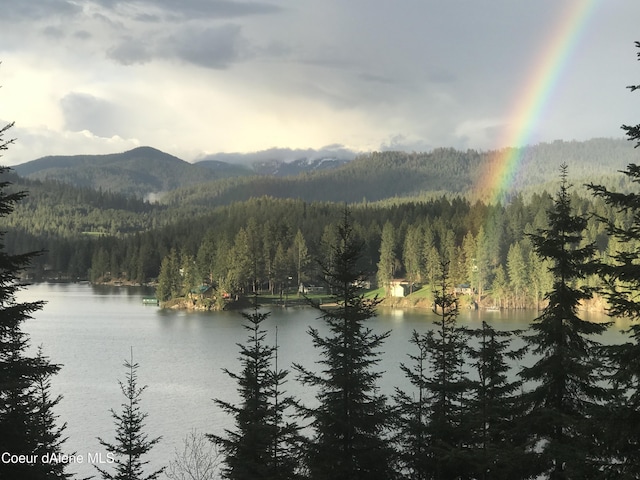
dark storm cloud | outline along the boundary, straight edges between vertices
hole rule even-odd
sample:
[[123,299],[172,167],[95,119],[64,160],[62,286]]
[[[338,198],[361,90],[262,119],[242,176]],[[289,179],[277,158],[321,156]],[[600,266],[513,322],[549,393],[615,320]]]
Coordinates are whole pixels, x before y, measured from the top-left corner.
[[166,53],[170,52],[183,61],[211,69],[227,69],[231,64],[243,59],[246,54],[246,43],[241,34],[241,26],[229,24],[218,27],[211,27],[200,30],[182,30],[167,40]]
[[85,30],[79,30],[75,32],[74,33],[74,37],[80,40],[87,40],[91,38],[92,37],[91,33]]
[[240,2],[224,0],[158,0],[150,1],[140,0],[136,1],[112,0],[98,0],[98,3],[107,8],[114,9],[120,6],[129,6],[134,5],[139,7],[143,7],[147,6],[162,10],[172,15],[185,18],[235,18],[256,15],[273,14],[283,10],[279,7],[268,3],[260,2]]
[[65,129],[73,131],[80,131],[87,130],[98,136],[105,137],[111,137],[119,134],[118,127],[121,126],[120,121],[120,115],[117,108],[112,103],[89,94],[71,92],[60,100],[60,105],[64,116],[65,124]]
[[31,0],[27,1],[5,0],[0,0],[0,8],[3,20],[25,21],[36,20],[58,16],[66,16],[78,14],[82,11],[82,7],[75,2],[67,0]]
[[384,84],[391,85],[396,83],[396,81],[388,77],[380,75],[368,73],[362,73],[357,76],[363,81],[368,82]]
[[148,46],[142,40],[129,37],[125,37],[121,42],[107,51],[107,57],[108,57],[124,65],[144,64],[151,60],[153,56],[153,53]]
[[145,23],[158,23],[162,20],[160,16],[151,14],[143,13],[141,14],[137,14],[134,18],[134,20]]
[[107,57],[123,65],[143,64],[157,58],[174,59],[210,69],[226,69],[236,62],[246,59],[250,56],[248,43],[242,35],[241,26],[230,24],[215,27],[195,28],[179,28],[172,34],[164,37],[151,35],[134,37],[129,35],[122,37],[119,42],[107,50]]
[[65,32],[60,28],[52,26],[46,26],[42,31],[45,36],[52,39],[60,39],[64,37],[65,36]]

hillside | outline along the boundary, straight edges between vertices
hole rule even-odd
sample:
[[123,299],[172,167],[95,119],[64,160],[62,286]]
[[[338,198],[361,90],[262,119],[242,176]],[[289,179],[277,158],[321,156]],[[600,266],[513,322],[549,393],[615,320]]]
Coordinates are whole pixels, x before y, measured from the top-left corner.
[[[210,182],[220,179],[261,175],[272,176],[290,176],[310,172],[336,168],[344,164],[347,160],[324,157],[320,158],[304,157],[287,163],[280,157],[262,157],[254,155],[237,155],[231,158],[237,158],[239,163],[231,163],[218,159],[215,154],[196,163],[190,163],[171,155],[150,147],[140,147],[126,152],[103,155],[48,156],[13,167],[14,171],[20,176],[33,180],[50,180],[77,187],[108,191],[142,198],[157,199],[160,195],[172,190]],[[247,163],[247,159],[253,159],[252,163]]]
[[115,154],[101,155],[49,156],[22,164],[13,168],[18,175],[34,180],[54,180],[70,185],[120,193],[142,198],[154,193],[164,192],[189,185],[210,181],[220,178],[215,169],[191,164],[178,158],[150,147],[140,147],[129,151]]
[[[17,205],[15,213],[2,221],[0,227],[7,230],[6,245],[10,251],[47,250],[38,260],[41,269],[64,273],[71,278],[86,278],[88,270],[96,262],[105,264],[115,248],[120,249],[118,265],[106,271],[128,272],[126,277],[141,279],[156,277],[163,256],[174,246],[179,252],[185,248],[194,256],[199,253],[200,241],[210,232],[217,237],[215,250],[230,251],[229,242],[235,242],[240,228],[247,226],[250,219],[280,238],[282,256],[290,250],[295,231],[302,228],[310,247],[316,248],[326,226],[339,214],[343,202],[355,202],[354,214],[368,240],[370,266],[377,265],[381,229],[387,221],[393,222],[396,229],[418,222],[422,217],[437,214],[450,223],[443,231],[457,232],[452,240],[460,243],[467,232],[458,225],[464,218],[477,235],[477,228],[489,211],[500,215],[508,208],[515,218],[493,227],[487,226],[487,232],[508,232],[517,242],[527,224],[533,226],[550,199],[540,192],[557,190],[558,166],[563,162],[569,163],[569,179],[578,194],[590,199],[590,193],[579,191],[584,183],[608,183],[623,191],[631,188],[617,171],[638,160],[638,153],[629,142],[599,139],[588,142],[558,142],[530,147],[523,152],[510,192],[527,192],[524,198],[499,206],[476,201],[470,196],[478,187],[479,179],[497,152],[457,151],[453,149],[439,149],[428,153],[378,152],[362,155],[336,169],[283,177],[271,175],[236,176],[171,190],[160,203],[151,203],[106,189],[96,190],[91,186],[77,187],[63,183],[60,179],[36,180],[9,173],[3,178],[13,184],[9,190],[28,190],[29,196]],[[64,159],[55,157],[22,166],[21,172],[44,175],[47,168],[58,169],[72,177],[76,169],[94,174],[123,166],[124,172],[116,172],[121,180],[144,168],[157,177],[155,187],[169,188],[182,180],[199,181],[178,174],[195,166],[152,149],[138,150],[119,155],[115,161],[112,156]],[[525,220],[517,209],[529,202],[536,209]],[[270,255],[275,255],[279,242],[270,243]],[[172,179],[162,168],[176,169]],[[509,245],[505,244],[496,255],[506,254]],[[452,197],[470,194],[466,200]]]
[[[269,196],[277,198],[295,198],[307,201],[356,202],[366,201],[370,202],[401,198],[431,198],[438,195],[453,194],[484,198],[488,185],[481,185],[481,179],[496,157],[500,158],[511,152],[504,151],[480,152],[473,150],[437,149],[428,153],[376,152],[361,155],[335,169],[316,171],[288,177],[266,176],[228,179],[179,189],[163,197],[163,203],[174,205],[194,204],[202,206],[223,205],[259,196]],[[563,162],[568,164],[571,182],[578,187],[592,181],[608,183],[610,178],[620,181],[617,171],[639,160],[639,155],[631,143],[621,139],[594,139],[584,142],[566,142],[560,141],[523,148],[518,151],[519,162],[514,168],[513,180],[503,194],[507,196],[520,192],[540,191],[542,187],[552,190],[557,178],[558,168]]]
[[[449,194],[486,198],[488,184],[483,185],[481,180],[496,158],[502,158],[514,150],[481,152],[473,150],[437,149],[426,153],[384,151],[361,154],[352,160],[324,157],[317,158],[305,157],[286,162],[281,158],[272,157],[254,158],[254,164],[234,164],[211,158],[192,164],[150,147],[141,147],[124,153],[104,155],[55,156],[42,158],[18,166],[14,169],[20,176],[34,180],[52,180],[69,185],[161,201],[166,205],[181,206],[189,205],[201,207],[224,205],[254,197],[297,198],[307,201],[370,202],[401,198],[431,198],[438,195]],[[593,181],[606,181],[606,177],[621,178],[615,173],[638,160],[638,153],[630,142],[620,139],[594,139],[583,142],[558,141],[523,148],[516,151],[518,160],[511,168],[514,176],[507,186],[506,197],[517,192],[537,191],[544,187],[552,190],[560,163],[567,163],[572,183],[577,186]]]

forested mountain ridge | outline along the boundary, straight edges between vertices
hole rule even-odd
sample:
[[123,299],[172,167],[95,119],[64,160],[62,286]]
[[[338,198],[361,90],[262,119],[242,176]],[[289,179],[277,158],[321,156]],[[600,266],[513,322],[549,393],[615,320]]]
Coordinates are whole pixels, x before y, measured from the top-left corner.
[[[464,193],[473,191],[490,155],[486,153],[440,149],[427,153],[379,152],[360,156],[337,169],[282,178],[270,176],[239,176],[169,192],[161,203],[152,203],[104,189],[81,188],[50,180],[33,180],[9,173],[4,179],[12,183],[11,189],[28,191],[28,196],[16,206],[15,214],[5,219],[0,227],[7,230],[6,244],[9,251],[47,250],[37,261],[40,266],[73,278],[101,278],[96,272],[118,272],[116,276],[144,283],[157,277],[161,261],[172,249],[195,256],[207,231],[214,230],[219,247],[231,252],[237,235],[253,218],[265,224],[271,218],[270,248],[281,244],[280,262],[291,255],[292,243],[298,228],[309,245],[309,251],[316,250],[324,229],[341,210],[343,201],[353,205],[357,227],[367,242],[369,268],[375,270],[378,261],[382,227],[390,221],[398,235],[397,248],[402,249],[407,228],[424,220],[425,215],[433,215],[440,232],[458,232],[448,241],[459,247],[467,232],[477,236],[481,225],[487,226],[491,216],[521,217],[526,209],[537,209],[526,221],[496,220],[493,232],[511,231],[510,237],[504,238],[493,257],[493,266],[502,265],[512,244],[521,240],[522,232],[542,224],[533,220],[539,216],[543,190],[554,191],[555,172],[563,157],[571,164],[569,179],[582,198],[591,196],[582,187],[584,183],[615,184],[618,190],[629,190],[625,177],[616,171],[637,160],[633,145],[622,140],[597,139],[587,142],[559,142],[537,146],[525,151],[515,183],[530,194],[510,193],[505,204],[496,204],[495,200],[477,199]],[[607,247],[596,228],[590,236],[604,252]],[[398,273],[403,272],[403,254],[397,256]],[[275,251],[269,251],[270,261],[274,261]],[[360,211],[367,218],[360,220]]]
[[[483,152],[473,150],[461,151],[450,148],[442,148],[423,153],[391,151],[364,153],[349,161],[337,158],[302,159],[286,162],[276,159],[246,165],[232,164],[217,160],[206,160],[192,164],[150,147],[141,147],[121,154],[46,157],[13,167],[18,174],[29,179],[52,180],[75,186],[119,193],[140,198],[162,198],[163,203],[174,205],[216,206],[264,195],[282,198],[298,198],[308,201],[325,201],[346,202],[377,201],[396,197],[415,198],[451,193],[469,196],[478,195],[479,181],[487,167],[498,157],[514,154],[513,149]],[[633,145],[623,139],[599,139],[580,141],[545,143],[517,149],[517,171],[507,194],[527,190],[538,190],[539,186],[555,180],[554,173],[561,163],[567,163],[574,184],[579,185],[603,176],[610,176],[635,161]]]
[[213,169],[191,164],[178,158],[150,147],[140,147],[123,153],[100,155],[50,156],[25,163],[12,168],[21,176],[37,180],[54,180],[70,185],[114,192],[143,198],[152,193],[157,193],[222,177]]
[[174,205],[194,204],[202,206],[216,206],[264,195],[279,198],[298,198],[306,201],[357,202],[373,202],[394,198],[426,199],[446,194],[483,198],[487,185],[480,184],[484,171],[498,159],[511,155],[519,158],[513,180],[504,193],[509,196],[524,191],[539,191],[542,184],[549,189],[557,180],[555,173],[560,164],[566,163],[570,169],[572,182],[578,186],[595,180],[608,183],[613,176],[620,182],[617,172],[636,160],[636,152],[630,143],[621,139],[600,139],[567,142],[561,141],[521,148],[516,153],[513,149],[485,152],[473,150],[461,151],[450,148],[441,148],[425,153],[388,151],[363,154],[335,169],[320,171],[281,178],[272,176],[233,178],[178,189],[163,197],[163,203]]
[[240,177],[260,175],[289,176],[312,171],[336,168],[348,161],[337,159],[321,159],[309,160],[305,158],[287,162],[276,159],[258,162],[251,165],[234,164],[219,160],[209,159],[191,163],[151,147],[139,147],[126,152],[102,155],[49,156],[38,159],[13,167],[14,171],[23,177],[35,180],[52,180],[78,187],[99,189],[141,198],[156,198],[159,194],[175,189],[231,177]]

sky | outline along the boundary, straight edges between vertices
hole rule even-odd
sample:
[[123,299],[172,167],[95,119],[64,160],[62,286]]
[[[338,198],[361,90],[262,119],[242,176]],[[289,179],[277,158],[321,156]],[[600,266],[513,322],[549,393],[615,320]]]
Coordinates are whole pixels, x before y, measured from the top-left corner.
[[[120,152],[146,144],[192,162],[215,153],[254,152],[272,148],[427,151],[440,147],[487,150],[532,143],[623,136],[620,125],[640,123],[640,93],[631,93],[624,87],[640,83],[640,64],[634,42],[640,40],[640,2],[633,0],[277,0],[252,1],[212,0],[0,0],[0,125],[16,122],[6,136],[17,139],[0,161],[11,166],[47,155],[98,154]],[[525,98],[537,84],[539,110],[536,120],[526,112]],[[581,9],[583,16],[571,29],[562,30],[568,14]],[[566,51],[554,64],[545,62],[563,45]],[[545,67],[548,83],[545,91],[537,77]]]

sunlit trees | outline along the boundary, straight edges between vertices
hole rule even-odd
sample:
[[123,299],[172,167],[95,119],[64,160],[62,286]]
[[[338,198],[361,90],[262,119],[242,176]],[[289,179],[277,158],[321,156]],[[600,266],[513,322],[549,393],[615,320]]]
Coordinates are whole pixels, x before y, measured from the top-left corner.
[[389,294],[390,284],[394,277],[396,266],[396,244],[395,231],[393,226],[390,222],[386,222],[382,230],[380,249],[380,258],[377,266],[378,268],[377,276],[378,286],[384,288],[386,293]]
[[309,253],[305,239],[300,229],[298,229],[293,241],[292,250],[293,258],[293,262],[295,265],[297,282],[296,280],[296,286],[299,288],[306,276],[306,269],[310,262]]
[[406,273],[407,282],[409,282],[410,292],[413,292],[414,286],[417,283],[421,282],[422,260],[423,232],[420,225],[412,225],[408,227],[405,237],[403,248],[403,261]]
[[367,320],[375,315],[377,300],[364,298],[360,293],[360,283],[363,274],[358,267],[363,245],[355,236],[348,213],[346,210],[337,230],[338,242],[331,247],[333,252],[331,265],[322,262],[323,275],[333,293],[334,308],[325,308],[315,305],[329,332],[324,336],[312,326],[309,330],[313,344],[319,350],[321,371],[316,373],[300,365],[294,365],[303,384],[317,389],[317,406],[302,411],[309,421],[313,433],[307,444],[306,461],[311,479],[342,480],[365,480],[388,479],[392,477],[392,450],[385,438],[390,424],[390,411],[385,397],[379,393],[377,383],[382,374],[375,369],[380,359],[380,350],[388,334],[375,334],[366,325]]

